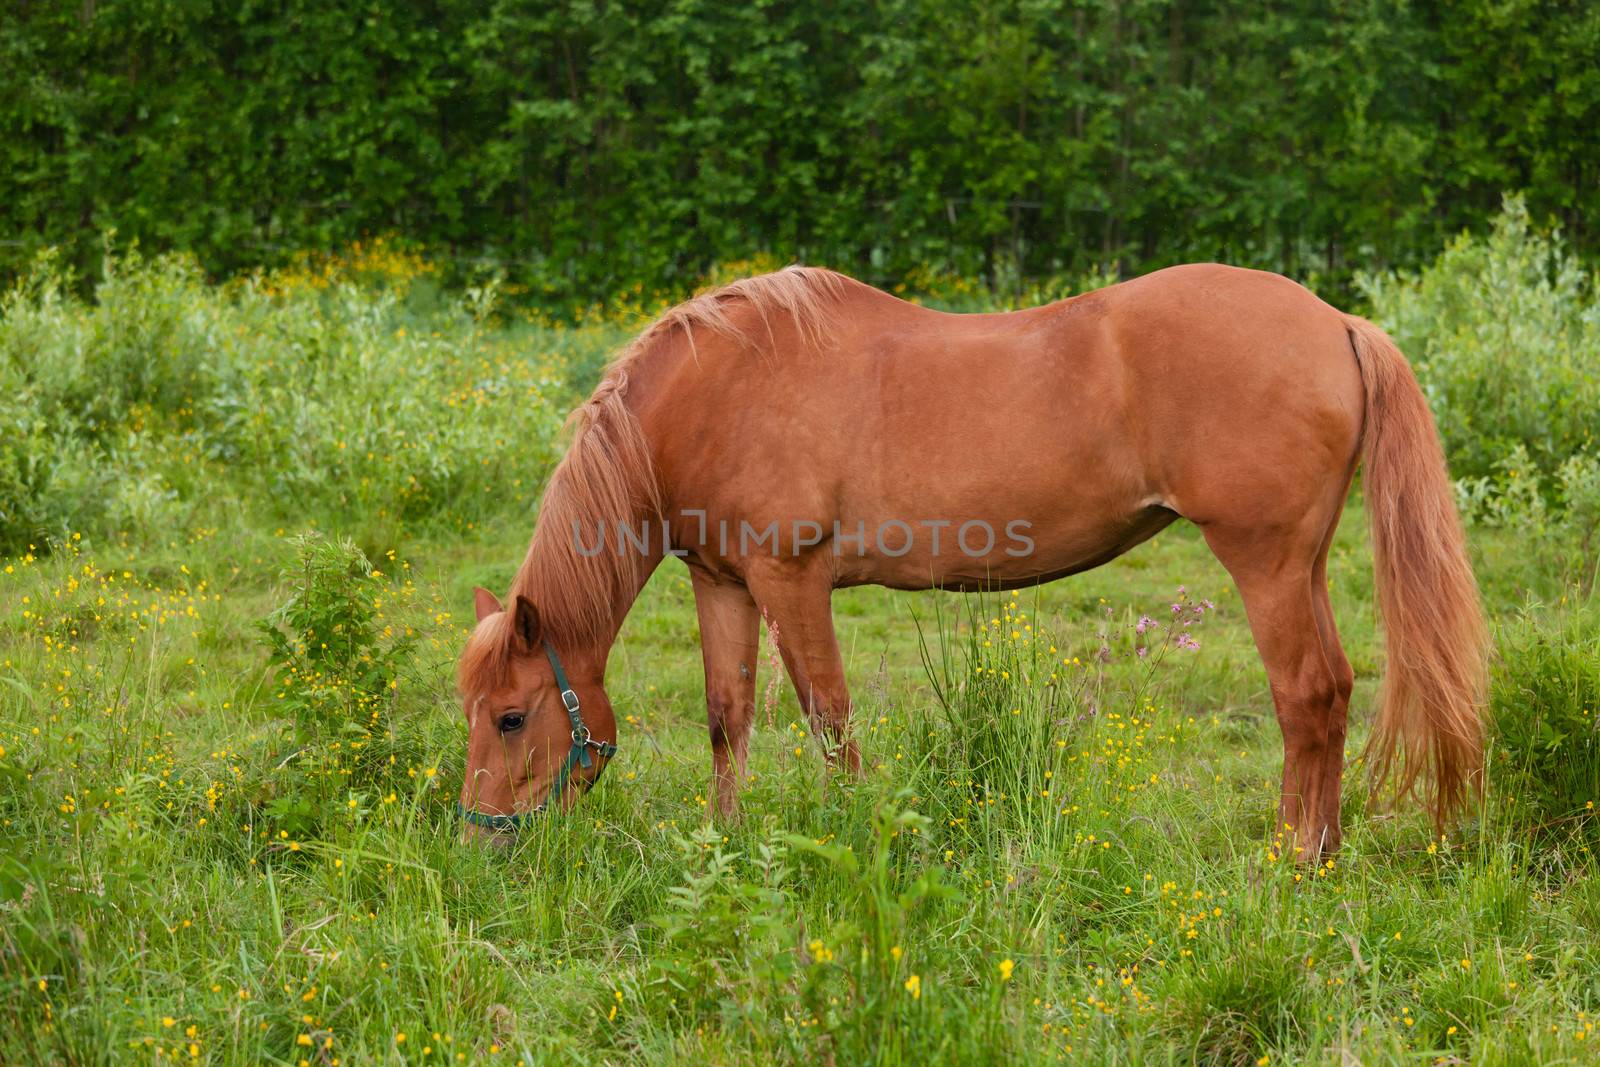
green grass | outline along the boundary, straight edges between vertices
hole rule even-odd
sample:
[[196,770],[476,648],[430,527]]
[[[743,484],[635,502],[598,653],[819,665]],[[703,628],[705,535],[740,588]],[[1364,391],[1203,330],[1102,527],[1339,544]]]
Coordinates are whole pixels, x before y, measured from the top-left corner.
[[[852,589],[834,600],[868,773],[858,782],[829,777],[784,681],[761,707],[740,820],[710,818],[711,772],[694,616],[686,573],[670,561],[647,587],[612,658],[608,688],[623,721],[618,764],[570,816],[536,822],[510,852],[461,847],[454,815],[465,729],[451,683],[476,584],[504,590],[526,546],[534,491],[559,447],[553,431],[642,308],[568,327],[495,317],[485,293],[454,299],[428,289],[408,258],[371,249],[365,257],[214,287],[181,260],[126,261],[92,304],[72,298],[49,268],[0,303],[0,422],[27,432],[0,438],[0,988],[0,1063],[747,1062],[1355,1062],[1592,1063],[1600,999],[1595,811],[1600,795],[1600,616],[1590,544],[1556,521],[1473,529],[1474,557],[1501,648],[1492,709],[1499,731],[1487,804],[1440,842],[1416,811],[1367,808],[1359,758],[1382,661],[1358,499],[1329,561],[1335,609],[1357,676],[1342,852],[1330,867],[1296,867],[1272,833],[1281,747],[1264,676],[1229,578],[1183,524],[1109,566],[1008,600]],[[1167,620],[1180,588],[1217,606],[1192,631],[1201,648],[1137,654],[1128,630],[1142,614]],[[379,572],[350,571],[336,543],[300,541],[307,529],[351,538]]]
[[[476,583],[504,587],[524,546],[525,523],[504,521],[472,540],[416,541],[370,581],[380,626],[411,641],[367,758],[298,751],[255,623],[288,598],[291,545],[269,535],[141,549],[70,545],[0,572],[0,978],[0,1062],[205,1061],[230,1062],[750,1062],[755,1060],[1189,1062],[1469,1060],[1476,1063],[1589,1062],[1600,995],[1600,888],[1579,838],[1531,843],[1502,818],[1500,800],[1441,845],[1418,814],[1368,812],[1351,766],[1345,851],[1317,872],[1281,860],[1270,832],[1280,748],[1264,679],[1227,576],[1184,526],[1104,568],[1007,601],[855,590],[836,599],[868,772],[860,783],[829,778],[788,694],[760,716],[741,819],[714,821],[692,602],[682,569],[663,568],[633,613],[611,666],[610,690],[624,722],[619,763],[573,815],[537,824],[511,853],[460,847],[452,811],[465,734],[448,679]],[[1336,609],[1358,672],[1356,754],[1379,662],[1359,509],[1347,517],[1331,565]],[[1218,606],[1194,631],[1202,648],[1146,658],[1097,663],[1098,628],[1165,612],[1180,586]],[[1518,544],[1479,537],[1476,549],[1499,617],[1522,594],[1493,576],[1523,566]],[[945,710],[922,662],[923,650],[958,683]],[[985,690],[969,673],[975,664],[1008,673]]]

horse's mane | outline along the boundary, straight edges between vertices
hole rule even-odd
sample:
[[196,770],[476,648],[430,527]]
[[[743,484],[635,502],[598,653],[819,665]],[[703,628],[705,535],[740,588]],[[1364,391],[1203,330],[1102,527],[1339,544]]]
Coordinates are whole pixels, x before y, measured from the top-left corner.
[[[699,295],[666,311],[624,348],[611,363],[594,392],[566,421],[572,442],[547,484],[526,558],[513,581],[504,613],[479,624],[460,660],[457,677],[463,692],[502,687],[509,678],[514,644],[509,612],[519,594],[537,607],[542,631],[557,643],[586,644],[609,637],[621,606],[635,596],[643,580],[644,557],[635,551],[616,551],[616,523],[659,519],[664,509],[647,438],[626,402],[629,368],[680,332],[693,350],[696,330],[722,334],[755,348],[770,347],[772,314],[790,315],[803,344],[818,344],[825,335],[829,311],[850,279],[820,268],[792,266],[776,272],[739,280]],[[597,522],[607,525],[607,549],[587,557],[579,551],[574,528],[582,528],[586,543],[593,540]],[[754,337],[734,312],[742,305],[755,310],[766,337]]]
[[[754,348],[772,341],[770,318],[773,313],[789,314],[804,345],[817,345],[823,340],[830,306],[854,280],[827,269],[794,265],[775,272],[740,279],[698,295],[667,310],[622,350],[614,365],[621,367],[656,347],[660,341],[680,330],[693,349],[695,330],[701,328],[739,340]],[[752,307],[759,317],[766,338],[752,337],[729,313],[739,306]]]

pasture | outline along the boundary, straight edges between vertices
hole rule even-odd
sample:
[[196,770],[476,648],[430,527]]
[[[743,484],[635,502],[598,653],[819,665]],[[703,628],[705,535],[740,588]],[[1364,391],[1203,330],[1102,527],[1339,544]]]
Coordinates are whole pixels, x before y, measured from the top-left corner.
[[[606,357],[656,310],[648,300],[555,322],[515,312],[488,286],[450,297],[431,287],[427,263],[384,244],[217,287],[182,260],[123,259],[91,302],[73,296],[47,261],[0,308],[0,536],[0,1062],[368,1063],[569,1062],[1589,1063],[1600,1043],[1600,890],[1594,854],[1600,786],[1600,606],[1595,593],[1597,347],[1592,284],[1512,208],[1491,237],[1457,246],[1420,278],[1370,279],[1372,309],[1420,368],[1467,505],[1471,550],[1496,641],[1489,776],[1483,802],[1439,836],[1415,803],[1368,804],[1361,755],[1382,655],[1358,485],[1329,560],[1334,609],[1356,672],[1341,852],[1317,865],[1296,861],[1273,826],[1282,751],[1265,678],[1228,575],[1182,523],[1107,566],[1036,590],[984,597],[857,590],[835,596],[866,774],[831,776],[767,644],[757,683],[759,714],[740,818],[715,818],[694,608],[683,568],[663,565],[629,618],[607,675],[623,751],[604,779],[571,813],[534,822],[510,851],[463,847],[455,812],[466,732],[452,677],[478,585],[503,591],[522,556],[565,412],[586,395]],[[950,281],[925,298],[962,308],[984,299]]]

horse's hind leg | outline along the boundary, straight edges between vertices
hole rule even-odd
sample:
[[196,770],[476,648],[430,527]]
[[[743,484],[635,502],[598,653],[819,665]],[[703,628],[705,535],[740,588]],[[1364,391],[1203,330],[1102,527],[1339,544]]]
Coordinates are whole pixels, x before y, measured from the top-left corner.
[[[1257,647],[1265,665],[1284,742],[1284,764],[1277,830],[1283,832],[1301,861],[1314,861],[1321,853],[1336,848],[1339,840],[1339,768],[1342,761],[1347,691],[1340,684],[1327,654],[1314,580],[1323,578],[1318,558],[1324,550],[1326,523],[1316,524],[1309,517],[1300,528],[1257,529],[1209,525],[1204,528],[1209,545],[1237,583]],[[1326,601],[1326,585],[1321,584],[1321,599]]]
[[737,811],[737,795],[742,783],[754,713],[755,666],[758,648],[759,614],[748,590],[742,585],[718,581],[703,572],[691,569],[704,663],[707,710],[719,811],[730,818]]
[[1320,797],[1323,806],[1317,815],[1329,831],[1322,847],[1325,852],[1336,851],[1341,842],[1340,826],[1341,786],[1349,702],[1352,694],[1354,678],[1353,670],[1342,648],[1333,614],[1327,581],[1326,561],[1338,523],[1337,513],[1330,526],[1317,559],[1312,578],[1312,595],[1323,650],[1334,680],[1334,705],[1331,712],[1329,741],[1322,766],[1323,785]]

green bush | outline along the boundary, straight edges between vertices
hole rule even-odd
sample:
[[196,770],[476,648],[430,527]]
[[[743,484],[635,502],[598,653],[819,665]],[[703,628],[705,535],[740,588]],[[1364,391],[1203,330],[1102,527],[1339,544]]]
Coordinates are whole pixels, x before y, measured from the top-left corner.
[[[1217,259],[1343,282],[1352,266],[1418,263],[1449,233],[1484,224],[1499,189],[1518,182],[1536,206],[1577,222],[1599,214],[1600,10],[1582,2],[1429,4],[1018,2],[895,0],[834,5],[660,3],[550,4],[440,0],[421,5],[347,0],[241,5],[120,2],[6,3],[0,53],[0,274],[15,270],[37,244],[63,244],[85,266],[94,256],[95,227],[116,226],[153,247],[194,250],[209,270],[231,272],[395,227],[468,263],[495,262],[540,298],[566,304],[632,288],[682,288],[712,263],[769,251],[889,279],[928,264],[1012,289],[1017,277],[1114,266],[1137,274],[1183,260]],[[1588,225],[1572,228],[1591,255],[1600,243]]]
[[257,624],[267,648],[277,702],[286,719],[286,738],[294,750],[283,756],[277,769],[292,771],[268,780],[261,797],[274,824],[296,834],[309,833],[334,811],[377,803],[398,784],[397,774],[421,761],[421,740],[394,714],[403,672],[410,655],[409,633],[386,621],[386,606],[392,613],[397,591],[354,544],[313,533],[292,539],[297,556],[281,576],[293,591],[289,598]]
[[367,738],[377,726],[395,688],[406,642],[379,630],[380,609],[390,590],[360,549],[348,541],[334,541],[320,534],[306,534],[292,540],[298,557],[282,576],[295,592],[259,625],[277,672],[281,700],[293,714],[301,743],[347,733]]
[[95,448],[78,439],[52,435],[50,424],[39,415],[22,391],[12,392],[7,376],[0,372],[0,552],[18,553],[43,547],[53,535],[97,525],[104,513],[105,475],[96,462]]
[[1592,530],[1600,495],[1600,289],[1593,274],[1568,250],[1559,232],[1544,233],[1533,225],[1522,199],[1511,196],[1487,237],[1460,236],[1433,264],[1414,275],[1365,276],[1361,281],[1376,320],[1387,329],[1412,361],[1433,408],[1445,449],[1468,511],[1475,518],[1504,524],[1576,518]]
[[732,1015],[751,1028],[768,1023],[756,1008],[792,979],[796,968],[794,918],[796,907],[788,892],[789,867],[783,845],[763,845],[755,858],[724,851],[721,832],[709,824],[677,841],[684,870],[684,884],[670,886],[665,893],[665,910],[651,919],[661,934],[661,944],[650,968],[648,1001],[666,1018],[701,1023]]
[[621,335],[611,324],[559,332],[532,321],[508,329],[495,318],[491,288],[448,300],[415,284],[429,269],[419,260],[378,242],[340,256],[223,286],[208,284],[188,257],[109,256],[93,300],[79,299],[55,256],[43,255],[0,304],[0,554],[80,533],[172,540],[195,526],[216,528],[233,512],[246,512],[259,525],[339,524],[362,532],[371,548],[387,548],[404,530],[430,526],[459,531],[528,504],[555,455],[561,418],[571,402],[568,367],[577,363],[588,373]]
[[1545,834],[1592,833],[1600,824],[1600,650],[1600,602],[1592,598],[1557,612],[1528,612],[1504,628],[1498,640],[1499,658],[1492,683],[1491,712],[1495,735],[1494,780],[1514,822]]

